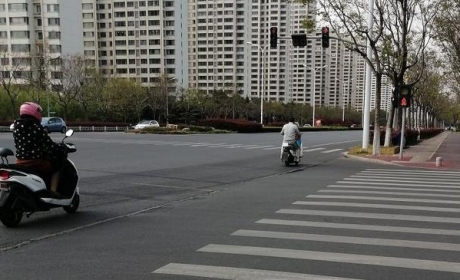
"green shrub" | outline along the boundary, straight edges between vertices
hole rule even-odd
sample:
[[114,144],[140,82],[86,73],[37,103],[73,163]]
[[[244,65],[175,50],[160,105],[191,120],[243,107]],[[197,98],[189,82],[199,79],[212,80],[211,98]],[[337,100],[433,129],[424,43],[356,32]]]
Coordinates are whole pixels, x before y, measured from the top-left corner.
[[203,126],[213,127],[219,129],[239,132],[240,133],[250,133],[261,132],[263,131],[263,127],[260,123],[243,120],[216,119],[206,119],[198,121],[198,125]]

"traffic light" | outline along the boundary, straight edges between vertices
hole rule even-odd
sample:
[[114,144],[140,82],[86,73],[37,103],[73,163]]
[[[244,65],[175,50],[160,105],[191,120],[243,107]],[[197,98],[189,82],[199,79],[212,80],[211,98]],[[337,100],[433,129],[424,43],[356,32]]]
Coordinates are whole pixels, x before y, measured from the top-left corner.
[[399,100],[398,105],[402,108],[406,108],[410,107],[411,97],[411,86],[406,85],[402,85],[400,90],[399,93]]
[[270,30],[270,43],[271,49],[276,49],[277,47],[278,32],[278,28],[276,27],[271,27]]
[[393,94],[391,100],[393,108],[398,108],[399,106],[399,92],[397,88],[396,87],[393,91]]
[[292,34],[291,36],[293,44],[293,46],[297,47],[297,46],[301,47],[305,47],[307,44],[307,39],[306,34]]
[[322,47],[324,48],[328,48],[329,46],[329,27],[322,27]]

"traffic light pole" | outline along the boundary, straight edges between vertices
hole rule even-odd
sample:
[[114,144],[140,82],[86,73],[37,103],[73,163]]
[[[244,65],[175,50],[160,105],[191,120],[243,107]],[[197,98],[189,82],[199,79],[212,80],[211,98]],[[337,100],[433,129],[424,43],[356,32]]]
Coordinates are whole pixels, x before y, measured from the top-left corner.
[[[258,73],[262,75],[261,80],[262,84],[262,88],[260,92],[260,97],[261,101],[260,108],[260,122],[263,127],[263,110],[264,96],[264,92],[265,84],[264,86],[265,78],[264,80],[265,73],[264,68],[265,60],[264,58],[266,50],[270,45],[266,45],[265,47],[261,47],[260,45],[252,43],[253,42],[247,42],[248,45],[254,46],[258,48]],[[262,73],[260,73],[260,68],[262,69]],[[263,64],[262,65],[262,66],[259,65]]]
[[400,144],[399,159],[402,160],[403,158],[404,139],[405,127],[406,109],[407,108],[402,108],[402,124],[401,129]]

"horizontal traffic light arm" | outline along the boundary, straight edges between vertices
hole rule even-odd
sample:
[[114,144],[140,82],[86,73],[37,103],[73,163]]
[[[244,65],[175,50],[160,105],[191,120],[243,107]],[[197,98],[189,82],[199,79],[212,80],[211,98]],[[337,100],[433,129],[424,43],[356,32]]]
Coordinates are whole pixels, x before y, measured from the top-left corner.
[[[366,47],[366,45],[356,44],[354,42],[345,40],[338,37],[330,36],[329,37],[330,39],[334,39],[340,41],[355,45],[357,45],[361,47]],[[307,40],[310,39],[322,39],[322,36],[307,36]],[[278,36],[278,39],[285,40],[290,40],[293,38],[291,37],[284,37]],[[299,33],[294,33],[297,34]]]

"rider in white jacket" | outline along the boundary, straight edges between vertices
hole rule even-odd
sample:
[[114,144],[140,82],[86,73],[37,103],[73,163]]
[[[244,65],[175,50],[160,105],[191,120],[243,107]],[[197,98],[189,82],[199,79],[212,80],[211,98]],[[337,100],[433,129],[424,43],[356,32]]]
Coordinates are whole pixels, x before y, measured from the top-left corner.
[[[302,156],[299,145],[296,144],[296,142],[300,137],[301,134],[299,129],[297,125],[295,123],[294,125],[295,120],[294,118],[290,118],[288,123],[284,125],[281,131],[281,135],[283,135],[283,142],[285,142],[296,147],[296,153],[297,155],[300,151],[300,156]],[[281,159],[282,157],[282,148],[281,150]]]

